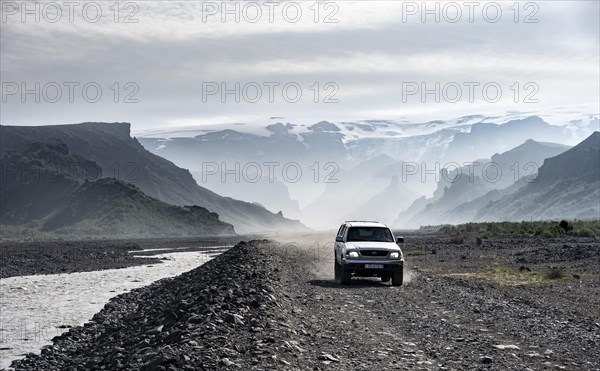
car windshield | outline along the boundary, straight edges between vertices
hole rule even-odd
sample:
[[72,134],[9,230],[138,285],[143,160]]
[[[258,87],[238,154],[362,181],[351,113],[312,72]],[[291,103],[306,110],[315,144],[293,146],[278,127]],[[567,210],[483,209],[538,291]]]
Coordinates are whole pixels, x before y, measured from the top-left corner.
[[389,229],[384,227],[350,227],[348,233],[346,241],[349,242],[363,241],[386,242],[393,242],[393,238],[391,233]]

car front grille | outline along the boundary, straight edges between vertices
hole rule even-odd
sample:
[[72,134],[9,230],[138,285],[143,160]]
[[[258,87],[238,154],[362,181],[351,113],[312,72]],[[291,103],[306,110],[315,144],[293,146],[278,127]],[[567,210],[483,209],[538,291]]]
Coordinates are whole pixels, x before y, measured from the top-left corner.
[[384,257],[388,255],[389,253],[389,251],[381,250],[360,250],[360,252],[361,256],[368,257]]

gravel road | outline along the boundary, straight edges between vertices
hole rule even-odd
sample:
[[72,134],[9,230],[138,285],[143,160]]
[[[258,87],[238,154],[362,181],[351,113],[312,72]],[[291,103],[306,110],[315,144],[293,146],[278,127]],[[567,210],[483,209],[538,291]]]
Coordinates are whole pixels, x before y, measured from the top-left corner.
[[16,369],[107,369],[122,368],[147,370],[204,369],[365,369],[567,369],[600,369],[600,339],[599,242],[594,239],[545,240],[534,238],[496,237],[479,244],[469,241],[456,245],[447,236],[416,234],[406,236],[405,252],[408,268],[404,286],[392,287],[375,279],[354,279],[351,286],[343,287],[332,280],[329,235],[242,243],[200,267],[173,279],[167,279],[116,297],[85,326],[73,329],[59,338],[39,356],[33,355],[12,364]]

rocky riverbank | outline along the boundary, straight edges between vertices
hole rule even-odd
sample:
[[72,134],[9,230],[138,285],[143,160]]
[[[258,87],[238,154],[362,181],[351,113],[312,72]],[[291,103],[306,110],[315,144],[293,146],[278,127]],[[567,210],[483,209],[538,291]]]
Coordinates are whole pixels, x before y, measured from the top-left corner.
[[94,271],[98,270],[123,268],[133,266],[161,263],[159,259],[137,257],[145,255],[153,255],[155,252],[143,252],[148,249],[161,249],[162,253],[173,251],[181,251],[183,246],[189,251],[201,251],[206,247],[225,245],[231,246],[240,240],[240,236],[217,236],[213,237],[159,238],[137,239],[52,241],[24,242],[3,242],[0,251],[0,278],[41,274],[53,274]]
[[[114,298],[85,326],[76,328],[54,339],[54,345],[45,347],[40,356],[34,355],[13,363],[13,368],[30,370],[111,369],[120,368],[150,370],[161,369],[206,369],[237,364],[263,363],[261,348],[268,348],[275,343],[271,329],[278,325],[275,318],[281,295],[278,271],[272,260],[260,246],[262,242],[241,243],[222,255],[198,268],[172,279],[165,279]],[[243,363],[240,355],[247,355]]]

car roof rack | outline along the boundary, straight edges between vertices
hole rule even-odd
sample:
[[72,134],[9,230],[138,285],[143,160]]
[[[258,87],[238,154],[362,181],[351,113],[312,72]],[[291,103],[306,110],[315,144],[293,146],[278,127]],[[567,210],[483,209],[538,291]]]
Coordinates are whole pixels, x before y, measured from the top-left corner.
[[345,223],[359,222],[364,223],[373,223],[384,224],[378,221],[372,221],[356,220],[352,220],[350,221],[345,221]]

